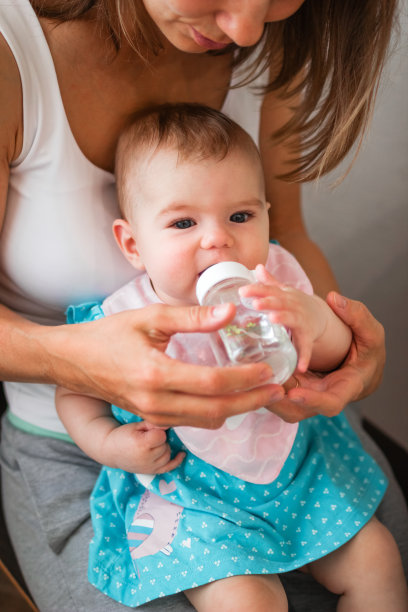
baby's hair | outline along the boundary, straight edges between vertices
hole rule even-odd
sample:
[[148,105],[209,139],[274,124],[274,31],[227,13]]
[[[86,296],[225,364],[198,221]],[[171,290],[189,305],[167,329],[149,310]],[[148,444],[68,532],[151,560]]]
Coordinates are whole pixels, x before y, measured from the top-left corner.
[[[236,123],[219,111],[197,104],[178,103],[162,105],[137,114],[133,122],[121,133],[117,147],[115,169],[119,203],[122,214],[128,216],[130,203],[134,197],[132,193],[133,180],[137,173],[137,162],[145,162],[160,150],[169,150],[177,152],[177,162],[196,161],[207,159],[223,160],[231,151],[238,149],[244,151],[260,164],[259,152],[250,135]],[[132,181],[127,180],[132,177]]]

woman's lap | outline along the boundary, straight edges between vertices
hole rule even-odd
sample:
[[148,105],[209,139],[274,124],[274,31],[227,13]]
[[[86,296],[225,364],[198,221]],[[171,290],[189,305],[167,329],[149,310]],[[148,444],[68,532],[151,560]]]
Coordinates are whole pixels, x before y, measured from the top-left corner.
[[[7,421],[3,419],[2,430],[2,496],[7,526],[25,579],[32,595],[41,612],[118,612],[128,609],[104,595],[88,583],[87,577],[88,559],[88,545],[92,535],[92,527],[89,514],[89,496],[99,471],[99,466],[84,456],[78,448],[69,443],[26,434],[13,428]],[[183,594],[143,606],[139,609],[148,612],[187,612],[193,609]]]
[[[41,612],[69,611],[100,612],[118,612],[126,608],[107,597],[88,584],[87,576],[88,554],[88,544],[92,536],[92,528],[89,513],[89,496],[99,471],[99,466],[83,455],[81,451],[72,444],[46,438],[31,436],[15,429],[4,419],[3,424],[2,457],[2,473],[3,501],[8,528],[27,584]],[[403,497],[384,458],[370,439],[362,430],[353,417],[353,424],[358,431],[367,450],[372,453],[390,478],[390,486],[385,498],[379,509],[378,516],[393,533],[400,546],[405,563],[408,557],[407,511]],[[313,597],[313,608],[328,612],[335,609],[335,599],[320,588],[306,590],[308,594],[306,600],[304,581],[310,578],[296,572],[283,577],[293,609],[297,612],[310,611]],[[138,609],[152,612],[186,612],[194,609],[182,594],[148,604]]]

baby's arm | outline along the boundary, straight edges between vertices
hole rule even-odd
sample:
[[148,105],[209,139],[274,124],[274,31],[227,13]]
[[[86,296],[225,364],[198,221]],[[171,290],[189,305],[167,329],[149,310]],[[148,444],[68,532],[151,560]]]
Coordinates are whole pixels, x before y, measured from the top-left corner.
[[283,324],[291,330],[293,342],[298,353],[298,372],[305,372],[308,368],[320,371],[329,371],[339,366],[350,350],[352,335],[350,328],[339,319],[325,301],[316,295],[308,295],[296,289],[278,283],[267,271],[264,266],[260,265],[256,269],[256,275],[261,284],[246,286],[239,291],[242,296],[254,298],[254,307],[261,310],[271,310],[270,316],[271,322]]
[[77,445],[90,457],[101,464],[135,473],[155,474],[170,471],[178,466],[184,458],[185,453],[179,453],[172,460],[165,429],[154,427],[145,421],[121,425],[112,415],[110,405],[99,399],[75,393],[58,386],[56,392],[56,405],[58,414],[69,434]]

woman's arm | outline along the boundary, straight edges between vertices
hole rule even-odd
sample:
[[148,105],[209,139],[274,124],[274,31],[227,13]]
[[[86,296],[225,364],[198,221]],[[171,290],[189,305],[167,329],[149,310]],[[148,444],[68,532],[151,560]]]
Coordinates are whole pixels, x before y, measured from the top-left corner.
[[274,92],[265,97],[262,108],[260,134],[260,147],[265,176],[267,200],[272,204],[269,210],[270,226],[270,237],[278,241],[285,248],[296,257],[308,276],[314,288],[315,293],[325,298],[329,291],[338,288],[336,280],[327,260],[319,248],[308,236],[303,220],[301,208],[301,191],[300,184],[286,182],[276,177],[287,172],[290,168],[290,141],[277,144],[272,143],[271,135],[286,123],[291,116],[290,102],[282,102]]

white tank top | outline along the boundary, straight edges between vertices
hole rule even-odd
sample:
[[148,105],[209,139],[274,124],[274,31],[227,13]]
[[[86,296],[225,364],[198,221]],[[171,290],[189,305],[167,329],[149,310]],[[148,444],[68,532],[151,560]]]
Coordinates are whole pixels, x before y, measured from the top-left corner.
[[[135,276],[135,270],[127,263],[114,241],[111,229],[112,221],[119,216],[113,175],[95,166],[83,155],[74,138],[66,116],[50,51],[39,22],[28,0],[0,0],[0,30],[15,57],[22,82],[24,134],[21,154],[11,167],[6,213],[0,237],[0,302],[29,319],[45,325],[62,324],[65,320],[64,312],[68,305],[104,298]],[[6,383],[5,387],[10,410],[17,424],[21,422],[57,433],[65,432],[54,408],[54,386],[22,383]],[[252,85],[229,91],[222,110],[237,121],[258,141],[261,97],[255,94],[253,87],[264,84],[267,75],[263,75]],[[240,74],[233,74],[232,84],[240,78]]]

